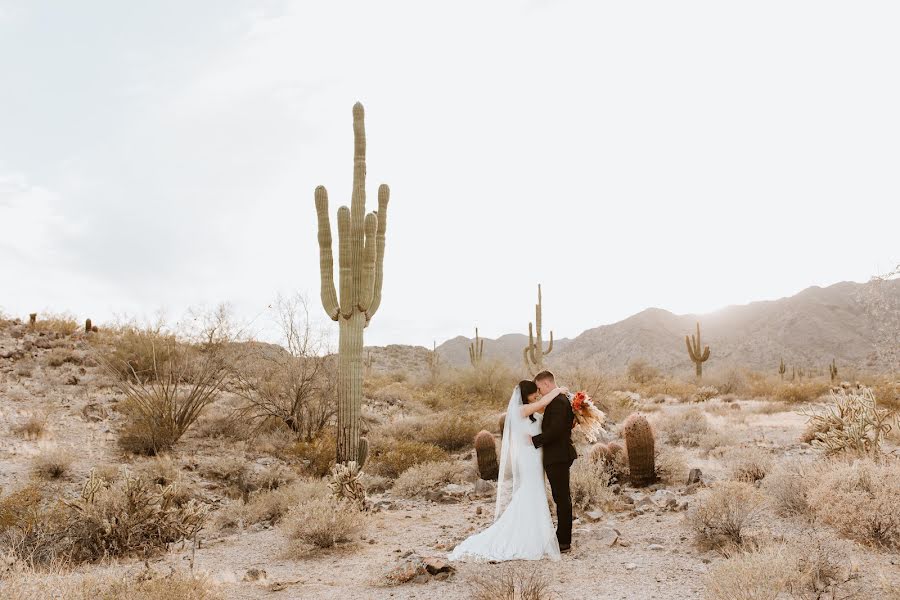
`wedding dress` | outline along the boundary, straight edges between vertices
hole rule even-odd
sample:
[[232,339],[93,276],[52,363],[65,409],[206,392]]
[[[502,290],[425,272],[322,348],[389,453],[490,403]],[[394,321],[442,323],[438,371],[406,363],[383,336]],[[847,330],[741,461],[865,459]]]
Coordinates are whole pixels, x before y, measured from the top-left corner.
[[522,402],[519,387],[515,387],[507,410],[502,439],[494,523],[486,529],[464,540],[449,555],[449,560],[498,561],[521,560],[537,560],[547,557],[553,560],[560,560],[560,551],[547,500],[541,451],[528,442],[526,436],[540,434],[542,414],[534,413],[535,421],[521,415]]

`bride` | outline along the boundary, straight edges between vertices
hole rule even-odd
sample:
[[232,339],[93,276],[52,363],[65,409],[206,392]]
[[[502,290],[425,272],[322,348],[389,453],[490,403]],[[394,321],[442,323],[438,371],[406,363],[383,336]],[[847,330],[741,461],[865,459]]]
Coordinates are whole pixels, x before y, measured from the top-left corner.
[[540,434],[543,409],[563,390],[557,388],[536,401],[538,389],[535,383],[528,379],[519,383],[513,391],[507,410],[503,433],[494,522],[490,527],[464,540],[449,555],[450,560],[497,561],[520,560],[537,560],[547,557],[553,560],[560,560],[560,550],[550,514],[546,493],[541,451],[530,444],[530,436]]

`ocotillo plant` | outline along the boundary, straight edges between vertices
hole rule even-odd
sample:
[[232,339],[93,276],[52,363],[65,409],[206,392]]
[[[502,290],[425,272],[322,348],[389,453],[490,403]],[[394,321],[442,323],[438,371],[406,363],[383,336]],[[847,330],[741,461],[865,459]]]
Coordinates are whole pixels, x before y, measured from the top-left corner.
[[550,339],[549,344],[546,350],[543,349],[542,326],[542,296],[541,285],[538,283],[538,302],[535,306],[535,323],[529,322],[529,342],[527,347],[523,351],[526,368],[528,368],[533,375],[543,370],[543,358],[551,353],[553,348],[553,330],[550,331]]
[[785,372],[786,372],[786,367],[782,358],[780,362],[779,368],[778,371],[781,377],[782,382],[783,381]]
[[629,467],[629,473],[632,484],[638,487],[652,484],[656,480],[655,467],[655,444],[654,435],[650,425],[646,418],[637,414],[631,414],[622,425],[623,433],[626,445]]
[[836,380],[838,373],[837,367],[836,366],[835,359],[833,359],[831,365],[830,363],[829,368],[830,378],[833,383]]
[[478,469],[480,478],[486,480],[498,480],[499,469],[494,436],[488,431],[483,430],[478,433],[474,439],[474,445],[476,453]]
[[353,107],[354,153],[353,184],[350,208],[342,205],[337,212],[337,224],[339,255],[339,299],[335,287],[333,269],[332,238],[328,212],[328,200],[326,188],[320,185],[315,191],[315,202],[318,219],[318,237],[320,252],[321,299],[325,311],[331,319],[339,322],[338,402],[336,459],[338,463],[359,462],[359,426],[362,395],[363,331],[380,306],[382,295],[383,268],[389,187],[383,184],[378,188],[378,210],[366,215],[366,144],[363,105],[357,102]]
[[689,355],[691,359],[696,365],[696,375],[698,379],[702,378],[702,363],[709,359],[710,353],[709,346],[706,346],[701,353],[701,342],[699,321],[695,328],[697,328],[696,337],[692,334],[686,337],[686,343]]
[[475,339],[469,346],[470,361],[473,367],[477,368],[479,367],[483,357],[483,352],[484,340],[479,337],[478,327],[475,330]]

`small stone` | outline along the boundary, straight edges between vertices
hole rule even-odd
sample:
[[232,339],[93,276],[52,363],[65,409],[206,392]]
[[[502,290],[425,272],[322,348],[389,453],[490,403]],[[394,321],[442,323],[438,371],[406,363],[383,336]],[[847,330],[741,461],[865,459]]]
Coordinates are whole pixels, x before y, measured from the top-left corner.
[[702,479],[702,471],[698,468],[691,468],[687,480],[687,485],[697,484],[701,483]]
[[603,511],[597,510],[593,510],[585,513],[585,517],[588,521],[592,522],[596,522],[602,520],[605,515]]
[[437,581],[445,581],[450,577],[451,573],[446,571],[442,572],[440,572],[434,575],[433,579]]
[[618,530],[610,527],[602,527],[595,534],[598,542],[604,546],[611,547],[615,546],[619,539],[620,533]]
[[474,496],[479,497],[490,496],[496,494],[496,486],[495,482],[479,479],[474,483]]
[[627,571],[632,571],[636,569],[637,565],[634,563],[628,563],[624,565],[624,566]]
[[481,515],[483,511],[482,507],[480,506],[479,505],[476,509],[475,514],[477,515]]
[[412,578],[412,583],[421,584],[427,583],[430,579],[430,575],[426,573],[421,573]]
[[444,559],[436,557],[426,557],[422,562],[427,572],[432,575],[444,572],[453,572],[454,568]]
[[664,546],[660,544],[650,544],[647,548],[648,550],[655,551],[659,551],[664,550]]

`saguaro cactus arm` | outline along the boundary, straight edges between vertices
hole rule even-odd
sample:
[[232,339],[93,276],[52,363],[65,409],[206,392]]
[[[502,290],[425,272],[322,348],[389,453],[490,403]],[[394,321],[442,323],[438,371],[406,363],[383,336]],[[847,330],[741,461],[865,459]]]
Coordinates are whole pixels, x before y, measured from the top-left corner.
[[315,203],[318,219],[318,239],[320,252],[321,299],[325,311],[332,320],[338,320],[340,312],[334,281],[333,266],[332,238],[328,212],[328,201],[327,190],[322,186],[318,186],[315,191]]

